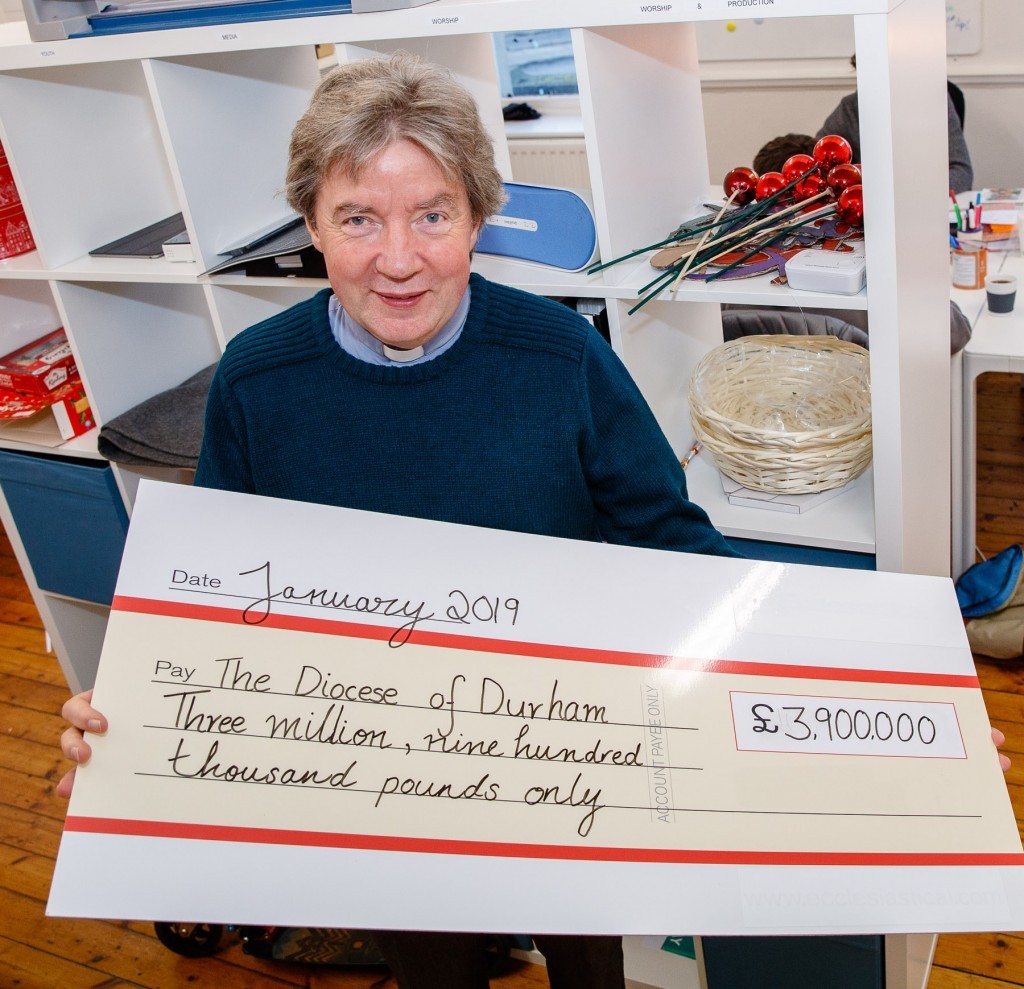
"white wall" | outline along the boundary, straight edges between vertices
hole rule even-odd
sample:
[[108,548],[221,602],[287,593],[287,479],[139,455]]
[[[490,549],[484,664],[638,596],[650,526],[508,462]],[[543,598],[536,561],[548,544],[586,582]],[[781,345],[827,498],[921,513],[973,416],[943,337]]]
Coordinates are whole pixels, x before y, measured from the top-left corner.
[[[710,174],[718,180],[733,166],[750,164],[755,153],[768,139],[787,132],[815,133],[842,96],[855,89],[854,71],[845,57],[731,61],[715,60],[701,64]],[[981,0],[981,42],[979,52],[948,57],[948,76],[964,90],[967,105],[965,133],[974,165],[976,187],[1024,184],[1024,2],[1020,0]]]
[[25,19],[24,9],[21,0],[0,0],[0,23],[6,23],[10,22],[21,21]]
[[1018,0],[983,0],[982,45],[979,54],[949,59],[949,75],[965,91],[967,110],[965,131],[975,167],[975,186],[1004,186],[1024,184],[1024,5]]

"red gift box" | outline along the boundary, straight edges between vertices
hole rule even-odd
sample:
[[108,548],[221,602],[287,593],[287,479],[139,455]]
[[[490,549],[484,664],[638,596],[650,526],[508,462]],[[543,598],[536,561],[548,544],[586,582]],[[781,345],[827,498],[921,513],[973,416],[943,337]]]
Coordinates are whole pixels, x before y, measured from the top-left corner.
[[68,440],[86,432],[95,425],[90,405],[80,378],[75,377],[47,395],[27,395],[10,391],[0,390],[0,426],[7,422],[23,422],[25,426],[31,425],[28,420],[40,421],[52,415],[62,440]]
[[63,329],[60,328],[0,358],[0,389],[30,395],[47,395],[76,376],[75,360]]
[[0,207],[5,207],[21,203],[20,196],[14,181],[13,174],[10,166],[5,157],[0,157]]
[[35,243],[24,211],[20,202],[13,205],[0,209],[0,259],[8,258],[27,253],[35,249]]
[[36,248],[5,151],[0,145],[0,260],[26,253]]

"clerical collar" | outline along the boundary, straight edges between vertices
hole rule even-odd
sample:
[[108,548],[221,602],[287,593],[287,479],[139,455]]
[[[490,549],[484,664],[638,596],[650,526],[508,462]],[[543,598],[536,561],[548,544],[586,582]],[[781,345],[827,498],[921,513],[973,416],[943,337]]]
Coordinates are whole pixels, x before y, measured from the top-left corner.
[[456,342],[464,326],[470,307],[471,293],[468,285],[454,314],[435,335],[420,347],[404,350],[385,345],[354,320],[342,307],[337,297],[331,294],[328,311],[332,334],[345,352],[355,358],[371,364],[386,366],[410,366],[429,360],[442,354]]
[[424,356],[425,352],[423,346],[407,349],[394,348],[382,343],[382,350],[383,356],[400,363],[408,363],[419,359]]

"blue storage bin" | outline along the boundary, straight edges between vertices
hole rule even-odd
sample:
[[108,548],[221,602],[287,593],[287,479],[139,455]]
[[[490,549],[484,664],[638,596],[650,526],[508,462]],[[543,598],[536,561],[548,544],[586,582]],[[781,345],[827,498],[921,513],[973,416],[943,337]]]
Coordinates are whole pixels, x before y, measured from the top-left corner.
[[773,562],[793,563],[872,571],[877,569],[875,555],[842,550],[808,547],[731,537],[727,537],[727,542],[736,550],[749,559]]
[[29,559],[37,584],[44,590],[105,605],[111,603],[128,527],[128,517],[110,467],[103,463],[0,451],[0,484]]
[[772,989],[881,989],[885,987],[885,938],[879,935],[851,936],[780,936],[706,937],[701,940],[707,989],[733,989],[752,985]]

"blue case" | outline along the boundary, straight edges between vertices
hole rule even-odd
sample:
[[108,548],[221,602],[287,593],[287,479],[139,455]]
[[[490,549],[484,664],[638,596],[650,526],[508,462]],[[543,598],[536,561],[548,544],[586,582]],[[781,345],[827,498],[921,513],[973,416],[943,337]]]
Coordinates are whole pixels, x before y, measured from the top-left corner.
[[590,206],[579,194],[566,189],[506,182],[505,187],[508,200],[501,212],[486,221],[476,245],[477,252],[543,264],[571,271],[582,270],[597,259],[597,238],[594,217]]
[[103,461],[85,462],[4,451],[0,453],[0,484],[19,533],[37,583],[42,590],[108,606],[112,600],[128,527],[128,517],[111,468]]

